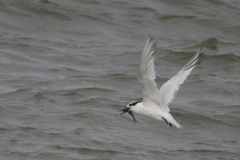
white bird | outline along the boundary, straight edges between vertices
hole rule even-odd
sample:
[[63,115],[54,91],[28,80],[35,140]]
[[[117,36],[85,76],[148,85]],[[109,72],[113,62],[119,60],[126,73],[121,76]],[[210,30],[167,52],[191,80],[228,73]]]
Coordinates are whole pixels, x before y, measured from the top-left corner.
[[141,57],[140,62],[138,69],[138,80],[142,87],[143,101],[141,102],[130,102],[125,108],[121,109],[122,113],[119,116],[127,112],[131,115],[135,124],[136,120],[132,112],[135,112],[142,115],[147,116],[163,121],[163,120],[172,127],[172,125],[176,126],[179,129],[183,127],[173,118],[171,114],[168,106],[172,101],[180,86],[185,81],[187,77],[196,65],[200,63],[199,58],[202,56],[203,52],[201,52],[202,46],[200,49],[182,69],[175,75],[165,83],[164,83],[159,90],[155,82],[156,74],[155,76],[154,61],[154,54],[156,53],[155,49],[156,47],[156,43],[153,44],[152,40],[154,39],[149,35],[144,47]]

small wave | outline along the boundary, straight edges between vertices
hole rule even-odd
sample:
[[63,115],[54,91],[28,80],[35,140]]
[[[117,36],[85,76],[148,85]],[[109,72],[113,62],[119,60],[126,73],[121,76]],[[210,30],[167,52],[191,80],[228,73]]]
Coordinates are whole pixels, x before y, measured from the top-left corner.
[[28,5],[28,3],[25,7],[26,11],[31,12],[31,13],[36,15],[39,16],[49,16],[53,17],[57,19],[64,20],[68,21],[72,19],[66,14],[64,14],[64,10],[65,10],[67,9],[63,7],[55,4],[56,3],[48,3],[47,7],[44,3],[44,5],[37,5],[39,4],[33,5]]
[[51,145],[50,147],[58,150],[62,150],[73,151],[80,153],[96,154],[102,153],[107,154],[113,154],[120,153],[124,153],[124,152],[111,149],[98,148],[88,147],[70,146],[56,145]]
[[24,131],[26,132],[27,131],[31,131],[36,130],[36,128],[27,126],[23,127],[25,126],[21,126],[19,127],[0,127],[0,131],[8,131],[6,132],[12,131],[10,132],[21,131],[19,130]]
[[[205,63],[205,61],[210,61],[211,63],[214,62],[218,62],[219,64],[219,60],[224,60],[222,61],[232,63],[234,62],[238,62],[240,59],[240,55],[237,54],[233,52],[229,52],[214,54],[209,54],[209,53],[205,51],[202,58],[204,62],[202,63]],[[172,55],[177,56],[178,56],[177,59],[180,60],[180,64],[181,63],[182,63],[181,61],[185,61],[193,56],[194,52],[179,51],[175,51],[166,49],[166,52],[168,52],[168,54],[166,54],[164,58],[170,61],[171,59],[172,61]],[[204,49],[203,50],[204,52]]]
[[17,8],[12,7],[8,7],[8,5],[4,3],[0,2],[1,13],[2,12],[4,12],[9,15],[18,17],[21,16],[30,17],[34,17],[32,15],[24,13],[23,11],[19,10],[15,9]]
[[[97,0],[82,0],[80,1],[76,1],[79,2],[81,5],[86,4],[92,4],[96,5],[100,5],[104,4]],[[118,2],[117,0],[116,3]]]
[[84,88],[68,89],[64,90],[52,91],[52,93],[62,95],[74,95],[80,93],[80,94],[82,93],[86,94],[90,92],[101,92],[99,93],[106,92],[115,92],[115,90],[110,88],[94,87],[86,87]]
[[35,95],[31,98],[43,99],[47,98],[46,97],[43,92],[39,92],[35,93]]
[[161,15],[157,18],[161,20],[166,20],[164,21],[169,20],[182,19],[180,20],[185,19],[190,20],[196,18],[196,16],[192,16],[191,14],[191,16],[187,15],[180,15],[166,14],[162,14],[164,15]]
[[229,53],[225,53],[214,55],[207,55],[208,58],[220,59],[228,61],[231,61],[231,63],[234,61],[239,61],[240,59],[240,55],[239,57],[236,53],[232,52],[227,52]]
[[204,48],[208,48],[213,50],[217,50],[217,47],[218,41],[216,37],[212,37],[206,40],[202,41],[202,46],[203,44]]
[[188,149],[184,150],[178,150],[176,151],[183,152],[194,152],[195,154],[199,153],[203,153],[208,154],[208,153],[212,155],[213,154],[219,154],[219,153],[223,154],[223,151],[227,152],[229,152],[225,150],[211,149]]
[[145,6],[146,7],[133,7],[130,9],[134,10],[147,11],[148,13],[151,12],[157,12],[157,10],[153,8]]
[[84,127],[79,127],[75,129],[71,131],[70,130],[70,134],[72,132],[75,134],[82,134],[80,133],[84,132],[85,128],[84,130]]
[[119,81],[136,81],[137,79],[137,75],[132,75],[124,74],[118,73],[120,74],[113,74],[109,73],[111,74],[106,74],[102,76],[102,78],[111,79]]
[[87,106],[86,105],[90,107],[91,106],[97,106],[105,104],[105,103],[108,104],[112,102],[112,103],[116,101],[115,100],[100,96],[88,97],[90,96],[83,98],[82,98],[79,100],[75,102],[73,102],[70,104],[77,105],[83,105]]
[[[25,66],[29,64],[33,64],[33,63],[35,64],[39,62],[39,61],[34,58],[31,57],[20,53],[15,52],[9,53],[9,51],[2,51],[1,63],[6,64],[10,64],[12,65],[13,63],[18,64],[22,65],[20,66]],[[12,44],[17,48],[19,47],[20,48],[25,48],[30,46],[23,44],[19,43],[17,44],[16,43]],[[10,43],[6,44],[6,45],[10,45],[8,44]]]
[[24,89],[16,89],[8,91],[5,93],[0,93],[3,95],[8,95],[8,96],[17,94],[20,95],[18,94],[22,95],[25,94],[31,90],[30,88],[26,88]]
[[176,108],[173,112],[172,110],[173,115],[175,115],[176,119],[179,119],[183,121],[192,125],[206,125],[206,124],[214,126],[216,125],[216,126],[224,124],[229,125],[223,119],[219,119],[219,118],[210,113],[201,113],[193,111],[189,111],[185,110],[177,113],[175,113]]

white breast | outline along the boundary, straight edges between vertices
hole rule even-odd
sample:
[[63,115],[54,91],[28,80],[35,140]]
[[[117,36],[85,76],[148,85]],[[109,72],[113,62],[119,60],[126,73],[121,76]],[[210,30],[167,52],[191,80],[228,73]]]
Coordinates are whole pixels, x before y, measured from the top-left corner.
[[162,118],[165,114],[165,111],[164,111],[159,107],[154,104],[148,104],[148,106],[143,106],[145,105],[141,102],[142,103],[138,103],[137,105],[131,107],[131,110],[139,114],[150,117],[154,118],[158,120],[162,120]]

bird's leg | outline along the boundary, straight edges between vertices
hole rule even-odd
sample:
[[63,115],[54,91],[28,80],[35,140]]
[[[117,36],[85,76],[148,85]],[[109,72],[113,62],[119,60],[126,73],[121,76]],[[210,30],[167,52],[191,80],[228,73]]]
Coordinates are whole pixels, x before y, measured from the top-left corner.
[[164,117],[162,117],[163,121],[164,119],[166,123],[170,125],[171,128],[172,126],[172,124],[167,121]]
[[164,119],[166,123],[169,124],[167,120],[163,117],[162,116],[163,121]]

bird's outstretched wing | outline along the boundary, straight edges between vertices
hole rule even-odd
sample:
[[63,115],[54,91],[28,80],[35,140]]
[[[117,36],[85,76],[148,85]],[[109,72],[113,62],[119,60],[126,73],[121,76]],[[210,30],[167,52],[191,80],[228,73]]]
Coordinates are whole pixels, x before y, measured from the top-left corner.
[[158,104],[160,107],[159,100],[159,91],[156,83],[155,82],[156,74],[155,76],[154,59],[154,54],[156,53],[155,49],[156,47],[156,43],[153,44],[152,40],[153,40],[152,36],[149,35],[149,36],[146,42],[143,50],[142,53],[138,69],[138,80],[141,85],[142,85],[143,103],[145,103],[149,102]]
[[159,91],[160,99],[159,99],[161,107],[166,108],[167,108],[168,113],[169,111],[168,104],[171,103],[174,98],[175,95],[179,89],[180,85],[185,81],[187,77],[196,65],[200,63],[199,58],[202,56],[203,52],[201,52],[202,48],[200,48],[200,49],[182,69],[174,76],[165,83],[162,86]]
[[187,77],[195,66],[200,63],[199,59],[203,53],[202,51],[201,53],[202,48],[197,52],[196,53],[186,65],[174,76],[165,83],[159,90],[155,81],[156,78],[154,64],[154,54],[156,53],[155,49],[156,47],[156,43],[152,43],[153,38],[149,34],[149,36],[145,44],[141,57],[138,70],[138,80],[141,85],[142,85],[143,103],[154,103],[161,107],[164,110],[168,112],[170,111],[168,105],[168,104],[172,102],[174,96],[179,89],[180,85],[185,81]]

